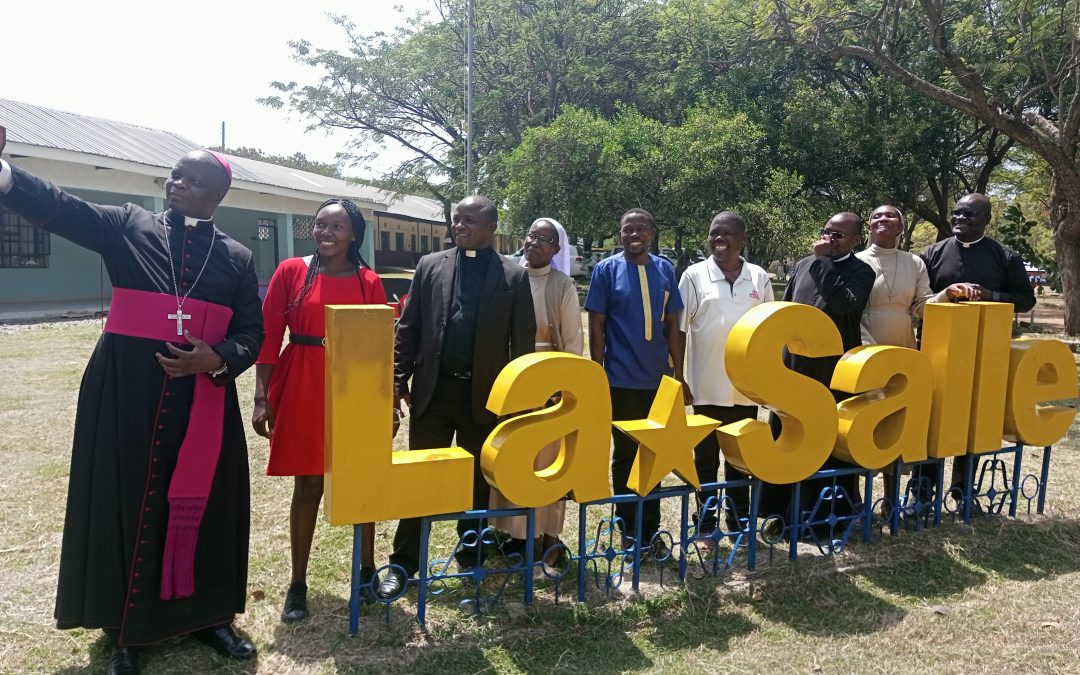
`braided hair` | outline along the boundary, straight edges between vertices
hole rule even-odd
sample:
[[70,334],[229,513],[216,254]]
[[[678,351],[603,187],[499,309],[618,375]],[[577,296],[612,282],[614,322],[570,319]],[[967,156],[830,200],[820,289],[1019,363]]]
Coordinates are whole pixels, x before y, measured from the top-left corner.
[[[359,207],[351,200],[344,198],[332,198],[321,203],[316,211],[316,218],[321,210],[331,205],[339,205],[345,210],[349,217],[355,239],[349,243],[346,254],[348,260],[358,268],[369,267],[362,257],[360,250],[366,231],[366,222]],[[312,288],[320,270],[320,263],[317,246],[313,255],[303,284],[295,299],[288,305],[286,312],[290,311],[299,306]]]

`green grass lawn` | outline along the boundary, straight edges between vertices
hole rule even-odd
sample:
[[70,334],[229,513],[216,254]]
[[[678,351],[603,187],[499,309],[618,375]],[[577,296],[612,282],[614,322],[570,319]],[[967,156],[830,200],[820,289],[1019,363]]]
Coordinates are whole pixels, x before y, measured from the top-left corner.
[[[978,518],[969,526],[951,522],[940,529],[879,538],[871,545],[854,544],[836,557],[804,556],[792,565],[779,553],[771,565],[763,549],[757,572],[738,571],[721,578],[692,579],[680,586],[670,573],[662,589],[654,572],[643,575],[641,595],[616,591],[608,597],[592,588],[587,603],[571,602],[572,584],[557,606],[550,582],[541,581],[534,607],[521,606],[520,584],[510,588],[492,615],[474,619],[459,611],[460,591],[433,604],[426,628],[415,623],[415,595],[391,609],[389,626],[380,612],[365,611],[357,638],[348,636],[347,612],[351,529],[319,525],[309,578],[312,618],[288,627],[277,619],[289,577],[288,518],[291,480],[264,476],[267,443],[249,431],[253,513],[247,613],[237,621],[261,650],[257,662],[229,662],[189,639],[175,640],[146,651],[142,662],[146,673],[423,673],[818,672],[829,673],[988,672],[1078,672],[1080,655],[1077,600],[1080,595],[1080,490],[1077,480],[1080,428],[1077,424],[1055,449],[1045,517]],[[101,673],[110,651],[100,631],[57,631],[52,618],[74,408],[81,373],[101,327],[97,320],[37,326],[0,327],[0,357],[6,368],[0,383],[0,511],[4,520],[0,535],[0,673]],[[392,522],[377,528],[377,559],[383,563],[391,547]],[[239,379],[240,399],[248,416],[253,383],[250,371]],[[449,525],[437,531],[439,551],[450,546]],[[570,505],[566,540],[574,538],[577,509]],[[1028,471],[1038,466],[1037,450],[1027,460]],[[404,429],[394,444],[404,446]]]

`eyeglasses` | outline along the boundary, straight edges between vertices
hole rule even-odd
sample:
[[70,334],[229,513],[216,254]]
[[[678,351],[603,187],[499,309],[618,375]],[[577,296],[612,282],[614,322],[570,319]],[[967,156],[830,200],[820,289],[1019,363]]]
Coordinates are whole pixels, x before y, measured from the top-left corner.
[[956,209],[951,212],[951,216],[957,217],[961,217],[974,218],[978,215],[975,211],[968,209]]
[[525,237],[526,240],[538,241],[543,244],[551,245],[557,243],[557,238],[532,232],[528,232]]
[[826,237],[834,241],[843,239],[851,235],[840,231],[826,229],[822,229],[820,233],[822,237]]

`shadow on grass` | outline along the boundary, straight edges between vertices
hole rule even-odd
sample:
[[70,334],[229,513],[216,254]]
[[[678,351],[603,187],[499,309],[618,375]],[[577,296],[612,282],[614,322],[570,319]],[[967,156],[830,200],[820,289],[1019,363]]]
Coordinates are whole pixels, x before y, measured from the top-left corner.
[[[181,637],[156,645],[139,648],[139,671],[145,675],[153,675],[161,673],[222,673],[254,675],[258,670],[258,656],[245,660],[230,659],[219,655],[209,647],[198,642],[193,638]],[[114,652],[112,641],[103,635],[89,647],[90,662],[84,667],[80,666],[63,668],[56,671],[57,675],[97,675],[104,672]]]
[[57,675],[82,675],[99,674],[105,672],[108,662],[112,655],[113,651],[112,641],[103,634],[100,634],[99,638],[92,643],[88,652],[91,661],[85,666],[74,666],[62,668],[56,671]]
[[752,606],[755,612],[767,620],[782,623],[802,634],[825,637],[839,637],[870,634],[887,628],[903,620],[907,613],[903,608],[859,588],[851,577],[837,573],[829,578],[816,579],[800,584],[787,583],[776,587],[762,586],[763,599]]
[[[554,634],[533,634],[524,631],[517,639],[503,641],[497,645],[489,645],[481,651],[479,647],[472,650],[476,656],[483,655],[484,661],[477,669],[461,668],[460,672],[480,672],[488,669],[498,672],[520,672],[534,674],[559,672],[565,673],[627,672],[650,668],[652,660],[633,642],[625,629],[609,624],[588,628],[575,626],[570,630]],[[445,673],[452,669],[457,671],[456,654],[447,654],[441,659],[424,657],[409,665],[409,673]]]
[[944,551],[936,551],[927,555],[911,558],[898,559],[879,566],[861,570],[859,575],[885,590],[911,599],[932,600],[941,599],[955,595],[986,582],[988,578],[986,573],[969,568]]
[[963,549],[965,556],[976,565],[1015,581],[1031,581],[1051,578],[1059,575],[1080,571],[1080,521],[1051,518],[1041,518],[1031,521],[993,518],[973,520],[973,524],[977,534]]
[[859,574],[882,588],[914,600],[942,599],[983,584],[988,580],[988,571],[1016,581],[1034,581],[1080,570],[1080,521],[1041,518],[1033,521],[994,517],[972,519],[973,533],[960,533],[950,528],[919,534],[926,539],[926,556],[897,555],[884,564],[861,570]]
[[[992,572],[1015,581],[1036,581],[1080,570],[1080,522],[1050,519],[1032,521],[991,518],[973,521],[974,533],[948,526],[942,529],[901,536],[883,557],[881,547],[852,547],[844,560],[854,571],[850,575],[839,572],[809,581],[805,579],[764,580],[764,600],[751,606],[766,620],[780,622],[803,634],[829,637],[866,634],[885,629],[905,618],[907,611],[902,605],[942,600],[988,583]],[[901,598],[896,604],[859,587],[860,579]],[[834,564],[833,560],[810,561],[809,567]]]

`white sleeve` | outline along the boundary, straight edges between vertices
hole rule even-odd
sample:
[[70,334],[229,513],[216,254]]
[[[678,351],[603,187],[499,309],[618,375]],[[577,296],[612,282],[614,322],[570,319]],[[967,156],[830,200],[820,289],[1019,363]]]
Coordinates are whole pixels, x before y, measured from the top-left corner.
[[0,158],[0,194],[7,194],[10,190],[13,184],[13,174],[10,165]]
[[689,333],[689,328],[693,317],[697,310],[698,300],[696,285],[689,270],[684,272],[678,284],[679,290],[683,303],[683,307],[678,313],[680,332]]

